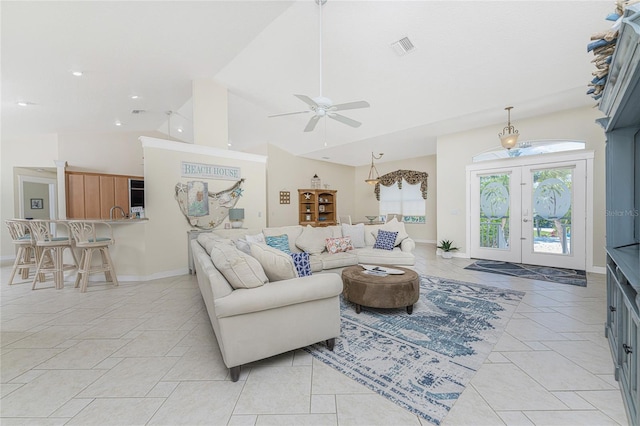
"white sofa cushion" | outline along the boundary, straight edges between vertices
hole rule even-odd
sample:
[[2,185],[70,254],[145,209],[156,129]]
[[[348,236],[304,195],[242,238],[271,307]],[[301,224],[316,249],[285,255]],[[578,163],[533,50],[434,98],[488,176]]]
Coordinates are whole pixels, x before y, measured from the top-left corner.
[[362,248],[366,246],[365,239],[365,227],[363,223],[354,225],[346,224],[342,224],[342,235],[345,237],[350,237],[354,248]]
[[325,250],[326,239],[333,236],[332,230],[325,227],[313,227],[308,224],[297,238],[295,242],[295,245],[302,250],[311,254],[319,254]]
[[256,258],[263,268],[266,275],[271,282],[299,277],[294,262],[290,255],[279,250],[262,243],[251,243],[251,255]]
[[216,244],[211,249],[211,259],[217,269],[222,273],[229,283],[234,289],[247,288],[254,288],[264,285],[268,280],[262,267],[256,259],[242,252],[232,245],[224,244]]
[[318,260],[322,262],[322,269],[325,270],[344,267],[358,264],[358,256],[351,250],[347,252],[341,252],[333,254],[326,252],[319,254],[310,256],[310,260]]
[[203,246],[209,255],[211,255],[211,251],[214,246],[221,244],[230,245],[234,245],[233,241],[229,239],[221,237],[217,235],[210,232],[206,232],[198,235],[197,239],[199,243]]
[[406,232],[405,227],[403,222],[398,222],[395,216],[392,220],[386,223],[373,231],[373,236],[377,239],[378,228],[390,232],[398,232],[396,237],[394,246],[398,246],[403,240],[409,237],[408,233]]

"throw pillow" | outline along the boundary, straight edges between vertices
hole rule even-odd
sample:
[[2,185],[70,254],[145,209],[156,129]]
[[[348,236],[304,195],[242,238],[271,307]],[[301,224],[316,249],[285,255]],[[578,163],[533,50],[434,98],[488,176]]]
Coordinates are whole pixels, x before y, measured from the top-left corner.
[[311,254],[318,254],[323,252],[325,248],[325,239],[332,237],[332,231],[326,227],[313,227],[308,224],[297,238],[295,242],[295,245],[302,250]]
[[247,242],[252,243],[266,243],[265,237],[263,233],[258,233],[260,234],[252,235],[246,235],[245,238]]
[[328,252],[332,254],[343,252],[354,249],[350,237],[342,237],[338,238],[326,238],[326,247]]
[[365,227],[363,223],[361,223],[356,225],[342,224],[342,235],[345,237],[350,237],[354,248],[363,248],[366,246],[365,239]]
[[311,266],[309,259],[309,253],[305,252],[300,253],[291,253],[290,256],[292,257],[294,264],[299,276],[302,277],[312,275]]
[[393,250],[398,233],[399,232],[393,232],[387,231],[380,229],[377,234],[376,241],[373,247],[375,249]]
[[235,244],[238,249],[243,252],[250,255],[250,244],[247,240],[243,238],[239,238],[239,239],[235,241]]
[[291,252],[289,246],[288,236],[285,234],[277,236],[266,236],[266,244],[269,246],[282,251],[288,254],[292,253]]
[[299,277],[291,256],[282,251],[261,243],[251,243],[251,255],[258,260],[263,268],[266,275],[271,282]]
[[[405,231],[405,227],[403,222],[399,222],[395,217],[392,220],[386,223],[379,228],[379,230],[383,230],[391,232],[397,232],[396,241],[395,239],[394,246],[400,245],[401,241],[409,237],[408,233]],[[375,230],[374,235],[377,239],[377,234]]]
[[211,258],[214,265],[223,275],[234,289],[246,289],[258,287],[268,282],[268,280],[262,267],[256,259],[242,252],[233,246],[225,244],[219,244],[212,247],[211,254]]

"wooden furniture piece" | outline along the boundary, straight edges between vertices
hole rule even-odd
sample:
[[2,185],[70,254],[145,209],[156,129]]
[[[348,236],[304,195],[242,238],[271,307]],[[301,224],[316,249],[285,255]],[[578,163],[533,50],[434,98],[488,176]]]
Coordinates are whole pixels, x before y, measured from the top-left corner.
[[324,226],[337,225],[337,190],[319,189],[298,189],[299,221],[300,225]]
[[16,273],[20,270],[22,279],[28,279],[30,269],[33,268],[35,272],[37,265],[35,251],[36,246],[31,234],[27,220],[21,219],[5,220],[11,238],[13,243],[17,248],[16,256],[9,279],[8,284],[11,286]]
[[[35,289],[40,274],[52,273],[55,286],[56,289],[64,289],[64,271],[77,269],[78,265],[77,259],[73,250],[73,242],[66,222],[53,220],[31,220],[27,222],[36,244],[36,257],[38,261],[36,272],[32,284],[32,289]],[[73,259],[74,264],[64,264],[64,252],[67,248],[70,251]],[[59,227],[66,230],[66,235],[59,235]]]
[[606,152],[606,233],[607,257],[606,265],[607,283],[607,316],[605,331],[613,357],[615,379],[619,381],[630,424],[638,425],[640,421],[640,395],[638,389],[640,385],[640,269],[640,172],[640,93],[640,3],[626,7],[616,48],[610,68],[610,73],[598,108],[607,116],[598,120],[605,130],[607,139]]
[[110,220],[110,209],[115,206],[121,206],[128,218],[131,214],[129,197],[130,193],[130,180],[142,180],[142,178],[133,176],[123,175],[102,174],[69,171],[65,172],[66,184],[67,219],[97,219]]
[[[75,282],[75,288],[80,287],[80,292],[86,293],[89,275],[93,273],[104,272],[106,281],[112,282],[115,286],[119,285],[113,263],[109,253],[109,246],[115,243],[111,226],[107,223],[103,222],[69,221],[68,224],[75,243],[75,247],[82,250],[82,254]],[[101,256],[101,261],[100,265],[92,266],[92,258],[95,251],[99,252]],[[105,234],[99,236],[97,231],[101,231]]]
[[418,274],[412,270],[394,266],[393,269],[403,270],[405,274],[380,276],[365,274],[365,269],[357,264],[346,268],[342,271],[343,289],[343,295],[345,299],[355,304],[356,313],[360,314],[362,306],[378,308],[395,308],[406,307],[407,313],[411,314],[413,310],[413,304],[419,300],[419,294],[420,287]]

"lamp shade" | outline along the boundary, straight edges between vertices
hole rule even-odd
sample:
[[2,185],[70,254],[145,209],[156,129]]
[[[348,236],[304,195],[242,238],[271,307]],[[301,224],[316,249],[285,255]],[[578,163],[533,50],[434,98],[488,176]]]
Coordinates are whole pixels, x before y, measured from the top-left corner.
[[244,218],[244,209],[242,208],[234,208],[229,210],[229,219],[232,220],[243,220]]
[[502,146],[506,149],[510,149],[516,146],[519,135],[518,133],[511,133],[500,137],[501,143]]

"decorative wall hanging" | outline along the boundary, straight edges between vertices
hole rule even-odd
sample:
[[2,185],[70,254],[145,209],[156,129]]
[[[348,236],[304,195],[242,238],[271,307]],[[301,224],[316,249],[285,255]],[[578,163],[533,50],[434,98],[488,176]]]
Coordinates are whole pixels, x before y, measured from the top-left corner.
[[380,200],[380,186],[381,184],[388,187],[396,183],[401,190],[402,187],[402,180],[404,180],[411,185],[421,184],[420,188],[422,196],[426,201],[427,197],[427,185],[428,173],[409,170],[396,170],[398,171],[391,172],[379,177],[379,181],[375,186],[375,194],[378,201]]
[[208,186],[206,182],[196,181],[191,181],[186,184],[182,183],[177,183],[175,187],[175,198],[179,205],[181,211],[191,226],[202,229],[209,229],[214,228],[221,224],[228,215],[229,210],[235,206],[242,194],[243,190],[241,186],[245,179],[239,179],[232,187],[216,193],[208,192]]
[[280,204],[290,204],[290,191],[280,191]]

